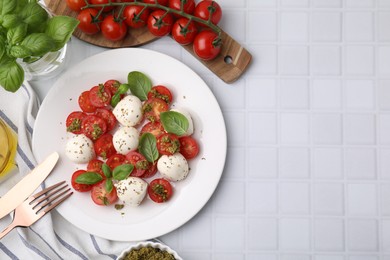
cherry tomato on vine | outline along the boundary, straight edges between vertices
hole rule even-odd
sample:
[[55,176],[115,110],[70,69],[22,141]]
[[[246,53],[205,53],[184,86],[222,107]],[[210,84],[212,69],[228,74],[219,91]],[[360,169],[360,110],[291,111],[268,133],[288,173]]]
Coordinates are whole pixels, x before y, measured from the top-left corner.
[[91,8],[88,8],[83,10],[78,14],[77,18],[79,21],[78,28],[82,31],[87,34],[95,34],[99,32],[100,31],[100,27],[98,23],[93,23],[93,18],[91,17],[96,17],[99,11],[95,9]]
[[220,53],[221,49],[221,43],[220,39],[216,33],[212,31],[208,30],[204,30],[206,31],[201,31],[195,38],[193,44],[193,49],[196,55],[200,58],[204,60],[211,60],[213,59]]
[[114,41],[118,41],[122,39],[126,36],[127,32],[127,26],[125,22],[126,21],[119,22],[115,21],[115,19],[113,15],[109,15],[107,16],[106,16],[101,24],[101,28],[103,36],[107,39],[110,40]]
[[133,28],[139,28],[145,26],[150,12],[149,9],[142,6],[132,5],[130,5],[125,7],[123,14],[126,19],[125,20],[127,25]]
[[[195,16],[202,19],[207,21],[211,15],[211,21],[214,25],[218,24],[221,19],[222,15],[222,10],[220,6],[217,2],[210,0],[203,0],[197,4],[195,8],[194,15]],[[210,10],[214,10],[211,13]]]
[[[170,0],[157,0],[158,4],[165,6],[169,5],[168,4],[168,1]],[[155,0],[143,0],[144,3],[153,4],[155,4]]]
[[[190,14],[194,14],[193,13],[195,9],[195,1],[193,0],[185,0],[183,7],[183,11],[186,13]],[[169,4],[168,6],[173,9],[181,11],[181,0],[169,0]],[[180,17],[180,15],[175,15],[176,17]]]
[[147,23],[148,28],[151,33],[156,36],[164,36],[170,33],[172,27],[174,22],[172,15],[163,10],[156,10],[151,13],[148,18]]
[[[105,4],[109,3],[109,0],[90,0],[89,2],[92,4]],[[104,6],[103,12],[108,12],[114,9],[116,7],[114,6],[106,6],[105,8]],[[98,8],[97,6],[96,9],[100,10],[102,8],[100,7]]]
[[194,22],[189,22],[189,19],[182,17],[177,20],[173,25],[171,33],[176,42],[180,44],[185,45],[192,43],[198,31]]
[[66,0],[66,2],[69,8],[73,10],[73,11],[80,12],[82,7],[86,6],[86,4],[84,0]]

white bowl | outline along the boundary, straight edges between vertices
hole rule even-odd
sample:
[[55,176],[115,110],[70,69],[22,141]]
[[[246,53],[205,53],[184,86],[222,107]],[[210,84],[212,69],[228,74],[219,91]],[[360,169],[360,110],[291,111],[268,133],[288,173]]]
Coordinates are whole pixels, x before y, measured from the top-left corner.
[[158,242],[148,241],[143,241],[145,242],[140,242],[136,244],[131,246],[123,251],[118,257],[116,260],[124,260],[126,255],[132,250],[135,249],[139,249],[143,247],[150,247],[157,248],[163,251],[166,251],[174,256],[176,260],[184,260],[177,254],[178,253],[166,245]]

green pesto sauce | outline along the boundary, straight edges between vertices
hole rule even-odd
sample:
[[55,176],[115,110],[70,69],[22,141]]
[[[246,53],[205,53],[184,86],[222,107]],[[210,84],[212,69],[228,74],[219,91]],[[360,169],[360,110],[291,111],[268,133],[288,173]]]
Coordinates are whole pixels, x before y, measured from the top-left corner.
[[174,256],[169,253],[165,251],[163,251],[157,248],[149,247],[143,247],[139,249],[134,249],[129,252],[125,257],[124,259],[127,260],[175,260]]

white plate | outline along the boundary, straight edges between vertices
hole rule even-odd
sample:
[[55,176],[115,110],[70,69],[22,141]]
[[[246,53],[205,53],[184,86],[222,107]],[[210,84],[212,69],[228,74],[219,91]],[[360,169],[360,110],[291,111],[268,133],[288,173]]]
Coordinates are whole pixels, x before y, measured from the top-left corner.
[[56,210],[70,222],[89,233],[108,239],[122,241],[136,241],[149,239],[163,235],[181,226],[197,214],[207,202],[216,188],[222,174],[226,156],[227,145],[225,124],[221,110],[213,94],[203,80],[189,68],[178,60],[157,52],[139,48],[135,49],[128,48],[106,51],[91,57],[74,66],[63,74],[57,81],[44,99],[36,119],[33,137],[33,151],[38,161],[42,161],[45,157],[54,151],[60,152],[60,160],[54,170],[46,181],[48,185],[65,179],[70,183],[72,173],[78,168],[85,169],[86,165],[78,165],[73,163],[65,156],[64,149],[67,137],[65,126],[65,119],[69,113],[79,109],[77,100],[81,92],[109,79],[117,79],[123,82],[127,82],[127,74],[131,71],[141,71],[150,77],[154,85],[161,84],[168,86],[173,91],[174,101],[173,106],[186,108],[193,117],[195,129],[194,136],[200,143],[200,154],[194,159],[190,161],[190,175],[183,181],[174,183],[174,195],[168,203],[158,204],[154,203],[148,198],[137,208],[126,207],[120,211],[116,210],[113,206],[105,207],[95,205],[90,198],[89,193],[76,193]]

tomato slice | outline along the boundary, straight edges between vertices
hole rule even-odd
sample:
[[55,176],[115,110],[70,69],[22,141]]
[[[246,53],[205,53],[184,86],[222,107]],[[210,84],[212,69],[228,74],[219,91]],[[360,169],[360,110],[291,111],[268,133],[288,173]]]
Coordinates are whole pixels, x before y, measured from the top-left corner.
[[102,135],[96,140],[94,144],[94,148],[96,155],[101,157],[104,159],[106,159],[115,154],[116,152],[113,142],[113,138],[112,134],[108,133],[106,133]]
[[91,113],[95,112],[96,108],[96,107],[91,104],[89,97],[90,93],[89,91],[85,91],[81,93],[78,99],[78,102],[80,107],[82,111],[87,113]]
[[180,144],[178,136],[174,134],[168,133],[167,133],[160,135],[157,139],[157,148],[159,153],[165,155],[172,155],[175,153],[180,151]]
[[145,178],[144,179],[152,177],[156,174],[158,169],[157,168],[157,162],[156,162],[152,164],[151,163],[148,169],[147,168],[145,172],[141,177],[141,178]]
[[86,136],[94,141],[96,140],[107,131],[107,126],[105,121],[99,117],[98,117],[94,115],[89,115],[83,120],[82,125],[82,131]]
[[83,121],[87,115],[83,112],[79,111],[73,111],[75,112],[70,113],[67,118],[66,121],[66,128],[68,132],[71,132],[75,134],[81,134],[82,132],[81,126]]
[[115,203],[118,199],[118,198],[115,186],[109,194],[105,188],[105,182],[107,181],[103,181],[93,186],[91,192],[91,197],[95,204],[105,206]]
[[172,196],[173,194],[173,190],[172,186],[169,181],[166,180],[161,178],[159,178],[152,181],[151,181],[148,187],[148,194],[151,199],[155,202],[160,203],[168,201]]
[[152,99],[147,99],[142,108],[145,119],[146,118],[150,121],[154,122],[160,120],[160,116],[161,112],[163,112],[168,111],[168,107],[169,108],[167,103],[161,99],[157,98],[150,98]]
[[83,174],[87,172],[84,170],[76,170],[72,175],[71,180],[71,184],[73,188],[77,191],[82,192],[86,192],[91,190],[93,186],[92,184],[84,184],[76,183],[76,181],[75,181],[79,175]]
[[147,99],[155,98],[159,98],[163,100],[167,103],[170,104],[172,101],[172,94],[170,90],[165,86],[161,85],[157,85],[157,86],[152,87],[147,96],[149,98]]
[[111,95],[114,95],[118,89],[121,84],[118,80],[113,79],[109,79],[111,80],[107,80],[104,84],[104,87],[110,91]]
[[134,168],[130,175],[130,176],[134,177],[138,177],[142,176],[145,172],[150,166],[150,164],[143,155],[135,151],[132,151],[125,155],[128,162],[134,166]]
[[116,167],[123,164],[127,163],[127,160],[125,155],[116,153],[117,154],[114,154],[107,159],[106,163],[110,168],[112,171]]
[[157,138],[161,135],[165,133],[166,133],[163,126],[160,121],[157,121],[153,122],[149,122],[143,126],[140,132],[140,136],[145,133],[150,133],[154,135]]
[[109,110],[105,108],[97,108],[95,114],[97,116],[101,118],[106,122],[107,126],[107,130],[108,132],[114,129],[117,123],[117,121],[111,110]]
[[95,86],[90,89],[90,94],[89,96],[90,102],[93,106],[98,107],[105,107],[109,105],[110,103],[111,98],[111,94],[109,90],[105,88],[106,87],[102,84],[97,85],[99,86]]
[[199,152],[199,146],[196,140],[193,138],[189,136],[179,137],[180,147],[180,153],[187,159],[191,159],[197,156]]
[[88,172],[95,172],[101,175],[103,178],[104,179],[106,178],[102,169],[102,166],[104,162],[98,159],[92,159],[92,160],[88,162],[87,169]]

